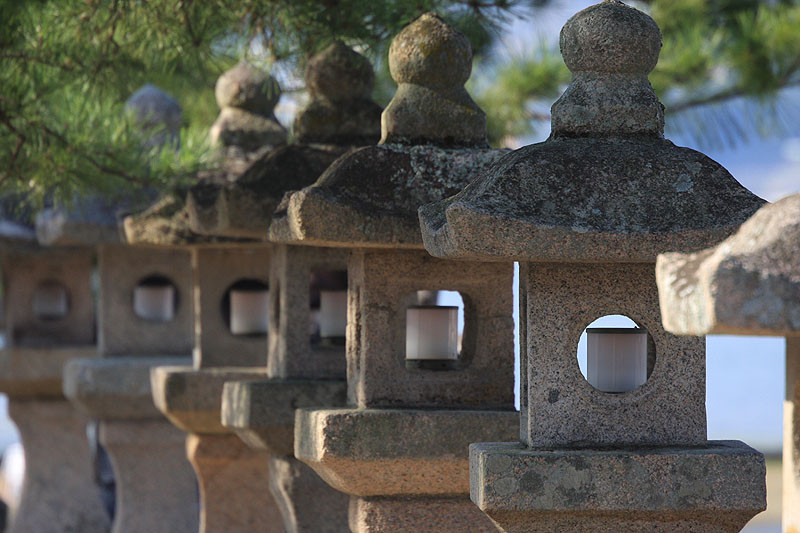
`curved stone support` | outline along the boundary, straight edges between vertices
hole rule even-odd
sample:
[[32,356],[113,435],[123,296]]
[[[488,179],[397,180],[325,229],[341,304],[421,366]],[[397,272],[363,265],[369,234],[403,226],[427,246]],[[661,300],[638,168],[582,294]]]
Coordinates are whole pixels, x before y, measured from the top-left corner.
[[21,503],[9,532],[14,533],[46,532],[51,533],[107,533],[110,528],[110,519],[103,507],[98,487],[95,483],[90,451],[86,433],[86,419],[79,415],[70,403],[62,399],[25,399],[10,397],[9,402],[9,414],[20,432],[25,455],[26,467]]
[[170,424],[166,419],[156,420],[119,420],[101,421],[100,426],[100,441],[110,455],[114,469],[117,491],[117,509],[112,533],[196,533],[198,529],[197,485],[194,474],[186,458],[184,433]]
[[[269,464],[267,454],[250,448],[234,435],[190,435],[186,438],[186,452],[198,478],[200,493],[200,533],[228,533],[260,531],[266,533],[284,533],[283,521],[277,503],[269,496],[270,482]],[[252,501],[254,497],[258,497],[257,502]]]

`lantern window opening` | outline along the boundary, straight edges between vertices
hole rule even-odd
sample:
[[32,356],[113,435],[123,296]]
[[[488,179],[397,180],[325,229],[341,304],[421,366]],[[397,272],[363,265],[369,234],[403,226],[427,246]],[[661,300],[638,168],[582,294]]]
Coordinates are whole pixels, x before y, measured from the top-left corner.
[[606,315],[595,320],[584,329],[578,343],[577,358],[580,371],[585,380],[595,389],[603,393],[618,394],[630,392],[644,385],[650,378],[656,361],[655,344],[648,330],[625,315]]
[[37,285],[33,292],[31,305],[34,316],[41,321],[57,321],[63,319],[69,314],[70,306],[70,296],[68,288],[62,283],[56,280],[44,280]]
[[151,274],[141,279],[134,288],[132,302],[134,313],[137,317],[148,322],[161,323],[173,321],[177,313],[180,298],[178,288],[168,277],[158,274]]
[[220,305],[222,318],[231,334],[238,337],[264,338],[268,333],[270,318],[270,292],[268,283],[260,279],[242,278],[231,284],[225,292]]
[[318,270],[311,273],[309,283],[309,328],[310,342],[312,346],[331,347],[345,347],[348,307],[348,278],[346,270]]
[[405,321],[405,365],[407,370],[426,370],[439,371],[458,370],[464,368],[463,343],[465,324],[465,309],[464,298],[459,291],[435,291],[425,290],[412,293],[406,298]]

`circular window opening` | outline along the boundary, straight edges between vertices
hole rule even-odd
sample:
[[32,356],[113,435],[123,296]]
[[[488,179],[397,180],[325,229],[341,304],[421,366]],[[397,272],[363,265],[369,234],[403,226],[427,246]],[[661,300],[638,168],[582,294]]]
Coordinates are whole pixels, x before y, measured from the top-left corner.
[[41,283],[34,289],[32,300],[32,310],[35,317],[40,320],[47,321],[53,321],[62,319],[68,314],[69,310],[70,300],[68,291],[65,285],[57,281],[49,280]]
[[347,319],[347,271],[320,271],[311,273],[310,284],[310,315],[309,332],[312,345],[329,346],[345,346]]
[[142,279],[134,289],[133,298],[133,308],[135,316],[150,322],[167,322],[172,320],[176,313],[178,305],[178,290],[170,279],[161,275],[151,275]]
[[655,346],[650,333],[631,319],[622,315],[609,315],[600,318],[591,323],[582,334],[578,344],[578,362],[582,375],[595,389],[609,393],[624,393],[642,386],[649,378],[655,364]]
[[462,296],[457,291],[420,291],[409,296],[410,303],[406,309],[406,354],[405,361],[407,369],[440,370],[454,370],[461,367],[461,344],[464,328],[464,304]]
[[260,280],[254,279],[243,279],[235,282],[226,290],[221,303],[221,310],[223,318],[231,333],[237,336],[247,336],[262,337],[267,335],[269,327],[269,319],[270,301],[268,284]]

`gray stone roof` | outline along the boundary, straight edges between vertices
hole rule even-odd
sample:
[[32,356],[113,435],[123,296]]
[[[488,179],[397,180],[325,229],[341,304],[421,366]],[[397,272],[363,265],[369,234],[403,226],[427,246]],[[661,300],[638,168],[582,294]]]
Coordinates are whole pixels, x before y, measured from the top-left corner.
[[547,141],[517,150],[507,155],[455,196],[422,207],[419,212],[426,249],[437,257],[487,260],[560,261],[654,261],[659,252],[671,250],[698,250],[717,243],[731,233],[765,202],[740,185],[722,166],[699,152],[676,146],[663,138],[663,109],[646,77],[655,65],[661,45],[660,32],[649,16],[616,0],[606,0],[573,16],[561,31],[561,51],[574,80],[552,108],[552,135]]

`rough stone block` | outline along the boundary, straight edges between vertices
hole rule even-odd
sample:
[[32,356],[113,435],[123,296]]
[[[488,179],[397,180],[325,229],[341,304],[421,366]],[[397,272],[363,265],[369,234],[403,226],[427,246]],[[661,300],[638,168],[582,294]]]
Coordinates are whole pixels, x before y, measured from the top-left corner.
[[64,367],[68,362],[74,359],[90,359],[98,356],[95,346],[75,347],[31,348],[10,347],[0,350],[0,391],[12,397],[24,397],[31,398],[36,397],[63,398],[62,385],[62,375]]
[[469,489],[468,460],[468,446],[472,442],[514,440],[518,434],[519,417],[515,411],[402,410],[398,409],[297,409],[295,426],[295,457],[311,466],[332,488],[357,497],[392,496],[447,496],[466,495]]
[[[501,409],[513,407],[513,349],[512,290],[513,264],[480,263],[468,264],[438,260],[421,251],[357,250],[351,256],[349,272],[348,335],[348,387],[349,403],[363,407],[409,407]],[[465,307],[465,326],[458,365],[455,369],[439,371],[407,368],[405,359],[406,327],[406,307],[408,296],[420,290],[452,290],[461,293]]]
[[[521,299],[522,315],[527,324],[521,357],[521,441],[535,447],[555,447],[639,445],[702,445],[706,440],[705,384],[705,343],[703,337],[679,337],[667,333],[662,329],[653,266],[647,263],[598,264],[522,263],[519,276],[526,289]],[[648,331],[655,345],[656,360],[652,373],[646,383],[633,391],[618,394],[602,392],[594,388],[581,375],[577,358],[577,346],[582,331],[595,319],[614,313],[628,316]]]
[[195,319],[200,321],[195,328],[195,364],[201,368],[212,367],[253,367],[266,365],[268,346],[267,335],[235,335],[231,333],[224,303],[227,292],[234,283],[243,280],[253,280],[268,284],[270,273],[270,254],[268,245],[256,246],[247,247],[207,248],[198,248],[194,252],[197,313]]
[[349,516],[351,530],[363,533],[403,533],[412,531],[416,533],[496,533],[499,528],[466,497],[420,498],[351,498]]
[[[105,356],[187,355],[192,352],[194,333],[193,298],[193,285],[191,255],[188,250],[117,246],[101,246],[99,254],[100,287],[99,320],[99,350]],[[173,319],[165,322],[146,321],[135,314],[133,308],[133,291],[140,281],[151,275],[164,276],[174,284],[178,297],[177,305]]]
[[738,441],[709,441],[706,445],[689,448],[637,448],[562,450],[544,450],[528,449],[517,443],[483,443],[470,445],[471,498],[477,506],[509,533],[614,532],[737,532],[756,514],[766,508],[765,462],[762,454]]
[[244,368],[232,367],[228,368],[198,369],[188,366],[160,366],[151,368],[150,373],[152,396],[155,406],[174,424],[188,433],[211,434],[225,434],[231,431],[221,425],[222,394],[223,388],[226,381],[234,380],[263,379],[266,373],[264,368]]
[[295,409],[306,407],[339,407],[345,405],[347,384],[344,380],[290,380],[275,379],[252,381],[233,381],[225,384],[222,395],[222,425],[229,430],[235,431],[240,438],[254,448],[264,450],[273,455],[292,456],[294,452]]

